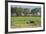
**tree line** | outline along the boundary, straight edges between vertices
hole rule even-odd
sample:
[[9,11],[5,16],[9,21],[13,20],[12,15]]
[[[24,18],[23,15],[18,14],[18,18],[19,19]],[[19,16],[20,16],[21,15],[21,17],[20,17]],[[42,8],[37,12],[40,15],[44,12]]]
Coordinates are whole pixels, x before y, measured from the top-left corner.
[[35,9],[25,8],[18,7],[12,8],[11,6],[11,15],[14,16],[12,15],[17,16],[38,16],[36,15],[40,16],[41,14],[41,8],[33,8]]

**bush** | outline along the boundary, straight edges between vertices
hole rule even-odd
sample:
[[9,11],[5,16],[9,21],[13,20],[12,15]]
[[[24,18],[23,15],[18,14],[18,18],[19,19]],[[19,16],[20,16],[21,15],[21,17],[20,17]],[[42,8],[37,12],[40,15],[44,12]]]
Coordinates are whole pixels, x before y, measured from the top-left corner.
[[30,21],[30,23],[36,23],[34,21]]

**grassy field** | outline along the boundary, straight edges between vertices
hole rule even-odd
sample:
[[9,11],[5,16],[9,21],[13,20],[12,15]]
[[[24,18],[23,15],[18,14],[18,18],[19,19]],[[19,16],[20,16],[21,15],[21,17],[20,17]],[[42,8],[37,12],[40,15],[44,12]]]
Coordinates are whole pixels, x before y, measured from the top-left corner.
[[[41,22],[41,17],[11,17],[11,28],[29,28],[36,27],[40,27],[41,25],[40,26]],[[30,21],[33,21],[33,23],[30,23]]]

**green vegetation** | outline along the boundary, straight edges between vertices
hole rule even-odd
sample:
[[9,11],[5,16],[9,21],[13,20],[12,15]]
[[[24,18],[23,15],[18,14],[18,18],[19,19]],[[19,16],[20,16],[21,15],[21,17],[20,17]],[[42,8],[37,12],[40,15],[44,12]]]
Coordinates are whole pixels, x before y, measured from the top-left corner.
[[[35,27],[39,27],[41,23],[41,17],[10,17],[12,18],[11,21],[12,22],[11,25],[12,28],[28,28]],[[33,21],[35,23],[30,23],[30,21]]]
[[[41,8],[40,7],[38,8],[32,8],[34,9],[28,8],[21,8],[24,6],[20,7],[22,6],[18,7],[13,7],[15,8],[11,7],[11,28],[29,28],[40,27],[41,25]],[[25,5],[25,7],[26,7],[26,6]],[[34,7],[35,7],[35,6],[34,5]]]
[[[35,8],[33,9],[27,8],[15,7],[16,8],[11,8],[11,12],[12,16],[37,16],[41,16],[41,8]],[[14,14],[15,15],[13,15],[13,14]]]

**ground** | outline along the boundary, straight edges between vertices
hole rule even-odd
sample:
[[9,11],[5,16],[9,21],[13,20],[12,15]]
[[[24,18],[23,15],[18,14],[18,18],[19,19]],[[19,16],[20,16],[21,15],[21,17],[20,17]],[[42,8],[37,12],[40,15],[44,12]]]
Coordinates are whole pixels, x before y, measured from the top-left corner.
[[[33,17],[35,16],[31,17],[11,17],[11,28],[29,28],[36,27],[40,27],[41,25],[41,17],[35,17],[37,16]],[[33,21],[35,23],[30,23],[30,21]]]

